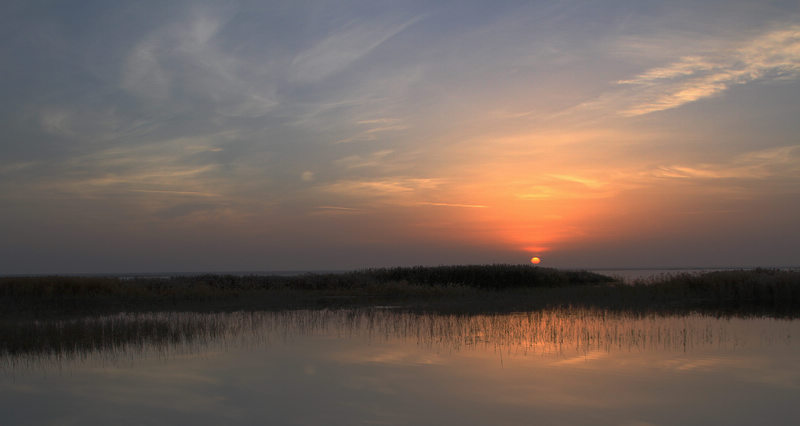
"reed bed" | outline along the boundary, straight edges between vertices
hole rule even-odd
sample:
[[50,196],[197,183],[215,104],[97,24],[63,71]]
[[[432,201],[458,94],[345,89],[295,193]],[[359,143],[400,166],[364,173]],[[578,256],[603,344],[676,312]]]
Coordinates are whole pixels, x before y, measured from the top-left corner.
[[347,339],[361,339],[376,343],[404,341],[437,351],[494,350],[510,354],[568,356],[593,352],[638,351],[657,351],[680,352],[705,349],[738,348],[749,345],[777,345],[794,344],[789,336],[797,333],[798,322],[771,318],[747,319],[725,319],[698,314],[680,315],[634,314],[592,309],[550,309],[521,313],[499,314],[458,314],[418,313],[369,308],[346,310],[305,310],[270,312],[191,313],[187,312],[127,314],[59,320],[19,322],[13,325],[0,322],[0,367],[15,369],[27,362],[57,364],[63,360],[98,359],[110,361],[125,359],[180,356],[195,353],[281,344],[305,336],[334,336]]
[[687,274],[670,275],[628,284],[586,271],[564,271],[548,268],[508,265],[469,265],[457,266],[371,269],[338,274],[309,274],[297,276],[257,276],[213,275],[123,279],[111,277],[0,277],[0,319],[35,319],[81,315],[105,315],[123,312],[273,310],[393,306],[408,310],[465,313],[526,311],[562,307],[581,307],[641,313],[652,312],[688,313],[695,312],[717,315],[763,315],[779,317],[797,317],[800,313],[800,271],[765,269],[711,272],[697,275]]

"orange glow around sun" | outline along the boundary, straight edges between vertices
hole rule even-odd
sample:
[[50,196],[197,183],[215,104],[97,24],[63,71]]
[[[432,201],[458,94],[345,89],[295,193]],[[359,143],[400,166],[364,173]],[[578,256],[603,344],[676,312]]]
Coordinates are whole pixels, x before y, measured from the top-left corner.
[[[440,171],[445,175],[459,176],[459,180],[450,182],[444,179],[434,187],[420,190],[420,196],[411,191],[398,192],[397,196],[419,197],[415,201],[435,199],[435,203],[427,202],[417,204],[427,210],[420,216],[425,218],[417,228],[422,234],[440,233],[439,238],[460,240],[469,244],[501,247],[527,256],[533,264],[539,264],[532,258],[579,245],[606,231],[607,225],[600,227],[599,222],[620,210],[621,200],[618,195],[625,187],[607,175],[594,171],[593,163],[585,164],[582,160],[563,153],[544,162],[540,157],[498,155],[482,151],[477,153],[468,151],[464,156],[471,167]],[[549,142],[526,138],[525,145],[502,146],[514,152],[523,152],[531,146],[546,147]],[[474,145],[480,147],[491,145],[487,142]]]

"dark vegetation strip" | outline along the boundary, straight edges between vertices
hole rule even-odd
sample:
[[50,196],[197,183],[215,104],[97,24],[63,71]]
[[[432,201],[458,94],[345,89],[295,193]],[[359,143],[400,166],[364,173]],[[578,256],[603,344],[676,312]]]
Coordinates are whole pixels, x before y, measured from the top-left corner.
[[[214,337],[227,331],[224,324],[201,316],[176,314],[171,311],[192,311],[196,312],[370,307],[388,305],[411,311],[466,314],[515,312],[557,308],[584,308],[635,315],[666,315],[697,312],[718,316],[766,316],[790,318],[800,317],[800,271],[767,270],[709,272],[701,275],[680,274],[626,284],[592,273],[517,266],[491,265],[455,267],[374,269],[343,274],[304,275],[295,277],[210,275],[197,277],[153,278],[128,280],[91,277],[34,277],[0,278],[0,358],[28,354],[57,355],[113,350],[126,346],[164,345]],[[136,312],[165,312],[155,316]]]
[[0,321],[0,356],[12,356],[24,354],[59,355],[73,354],[92,351],[111,351],[127,346],[142,348],[148,345],[158,345],[163,346],[188,342],[202,338],[209,339],[222,334],[224,327],[220,322],[210,321],[200,315],[191,316],[174,314],[163,317],[155,317],[149,314],[119,314],[111,316],[85,317],[59,321]]
[[800,271],[765,269],[711,272],[699,275],[683,274],[660,277],[652,281],[624,284],[606,276],[584,271],[567,271],[523,265],[470,265],[452,266],[371,269],[339,274],[311,274],[296,276],[251,276],[217,275],[123,279],[108,277],[0,277],[0,320],[39,319],[77,315],[179,310],[184,311],[270,310],[308,308],[341,308],[365,306],[390,305],[412,310],[451,312],[506,312],[570,306],[636,312],[666,312],[675,313],[697,311],[717,315],[766,315],[780,317],[800,317]]

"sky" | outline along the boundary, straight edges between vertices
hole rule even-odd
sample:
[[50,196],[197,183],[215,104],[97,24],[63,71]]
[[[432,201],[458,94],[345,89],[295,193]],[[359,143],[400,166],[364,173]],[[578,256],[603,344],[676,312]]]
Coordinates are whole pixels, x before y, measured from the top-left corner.
[[63,1],[11,0],[0,8],[0,274],[95,272],[334,270],[384,266],[527,262],[536,255],[544,267],[583,268],[800,265],[800,4],[796,1],[466,1]]

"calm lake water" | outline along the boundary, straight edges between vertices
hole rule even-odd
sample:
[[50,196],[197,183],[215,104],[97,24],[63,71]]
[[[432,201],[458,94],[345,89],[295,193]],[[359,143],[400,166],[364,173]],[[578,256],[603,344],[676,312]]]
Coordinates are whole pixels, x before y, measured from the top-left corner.
[[422,315],[376,309],[355,311],[299,311],[272,313],[186,314],[179,313],[119,315],[66,323],[30,325],[30,333],[48,334],[48,340],[0,356],[0,425],[165,424],[321,424],[506,425],[551,424],[622,425],[795,424],[800,415],[800,321],[761,318],[725,319],[697,315],[636,317],[593,311],[564,310],[500,315]]

